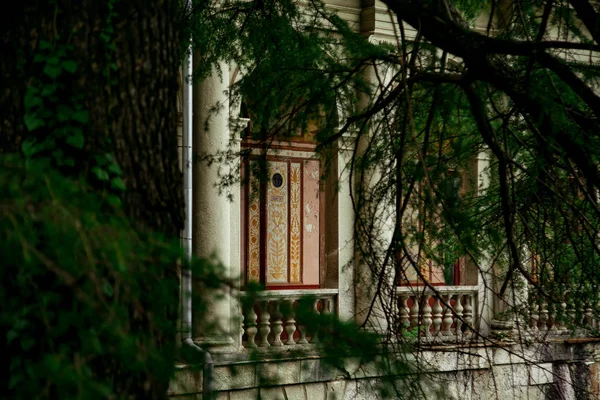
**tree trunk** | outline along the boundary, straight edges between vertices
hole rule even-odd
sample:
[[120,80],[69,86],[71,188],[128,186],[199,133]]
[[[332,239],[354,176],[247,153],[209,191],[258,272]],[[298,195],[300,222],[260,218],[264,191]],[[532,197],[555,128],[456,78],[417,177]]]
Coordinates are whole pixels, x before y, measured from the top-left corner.
[[[87,180],[101,193],[112,193],[120,197],[125,213],[136,230],[161,232],[169,238],[176,238],[183,225],[182,177],[178,167],[177,114],[178,73],[181,57],[181,2],[177,0],[58,0],[54,2],[25,0],[14,4],[10,12],[1,13],[0,51],[0,153],[20,152],[26,140],[56,139],[56,146],[37,153],[47,156],[53,164],[67,175]],[[115,375],[114,392],[129,398],[165,398],[169,377],[130,377]],[[32,112],[27,97],[33,87],[49,88],[56,84],[55,100],[50,96],[44,97],[42,108],[47,111],[43,124],[32,129],[26,122]],[[123,173],[117,172],[126,185],[125,190],[117,189],[109,178],[101,179],[93,171],[113,159]],[[145,329],[159,347],[176,339],[148,331],[153,315],[136,316],[132,310],[130,317],[141,333]],[[68,145],[59,132],[65,127],[79,126],[84,138],[81,145]],[[88,113],[77,121],[61,119],[58,114],[62,104]],[[57,65],[62,69],[58,76],[45,70],[53,56],[61,56]],[[172,270],[163,272],[165,279],[176,279],[174,265]],[[61,158],[72,157],[72,165],[60,165]],[[177,310],[177,293],[173,294],[172,305]],[[59,149],[63,153],[59,158],[54,155]],[[0,339],[6,338],[6,332],[0,332]],[[98,374],[111,372],[102,369]]]
[[[75,166],[67,172],[77,175],[83,170],[90,181],[96,179],[90,172],[97,163],[94,156],[112,152],[123,172],[126,189],[121,195],[125,212],[135,226],[159,231],[171,236],[177,236],[183,223],[182,184],[177,155],[177,76],[181,58],[179,1],[173,0],[116,0],[105,2],[89,0],[58,0],[56,6],[40,0],[17,3],[13,12],[4,14],[0,18],[3,28],[0,38],[0,122],[0,152],[18,151],[24,139],[31,136],[42,137],[49,134],[47,126],[28,133],[24,122],[26,111],[24,104],[27,88],[43,75],[40,64],[34,61],[40,50],[41,41],[50,41],[56,50],[62,45],[73,46],[68,55],[78,66],[74,74],[61,73],[54,81],[67,87],[69,96],[82,95],[85,107],[89,112],[83,151],[76,152]],[[109,4],[114,4],[114,15],[109,19]]]
[[178,18],[178,1],[124,1],[124,9],[119,12],[122,16],[115,29],[124,33],[116,39],[117,76],[115,90],[116,106],[113,110],[112,136],[118,161],[125,174],[127,187],[124,198],[124,203],[128,216],[138,224],[174,236],[178,235],[183,223],[182,177],[178,166],[177,143],[177,117],[178,69],[181,61]]

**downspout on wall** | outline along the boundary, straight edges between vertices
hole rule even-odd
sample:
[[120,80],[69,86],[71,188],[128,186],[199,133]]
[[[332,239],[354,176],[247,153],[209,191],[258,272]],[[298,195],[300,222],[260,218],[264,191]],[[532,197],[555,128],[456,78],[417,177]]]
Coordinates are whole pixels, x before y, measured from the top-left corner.
[[184,226],[181,240],[184,254],[181,277],[181,355],[189,362],[203,365],[203,398],[212,400],[213,394],[214,361],[210,353],[196,345],[192,339],[192,275],[190,265],[192,257],[192,155],[192,122],[193,110],[192,106],[193,84],[192,80],[193,66],[192,58],[193,51],[190,46],[188,57],[183,68],[183,117],[182,152],[183,189],[185,213]]

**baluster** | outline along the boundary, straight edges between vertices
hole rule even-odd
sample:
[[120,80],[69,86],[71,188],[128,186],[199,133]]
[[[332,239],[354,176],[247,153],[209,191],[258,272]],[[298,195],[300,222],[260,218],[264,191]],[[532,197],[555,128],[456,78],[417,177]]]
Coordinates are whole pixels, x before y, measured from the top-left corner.
[[305,298],[301,298],[297,301],[296,310],[296,317],[298,320],[297,325],[297,329],[299,333],[299,339],[297,344],[301,345],[305,345],[309,343],[307,336],[309,336],[311,324],[313,324],[315,319],[310,310],[313,304],[309,304],[309,299]]
[[[572,328],[579,329],[581,326],[581,324],[577,317],[578,313],[577,306],[575,301],[574,296],[570,296],[567,300],[567,308],[566,313],[568,318],[568,322],[567,329],[574,329]],[[573,324],[570,327],[569,324]]]
[[582,297],[582,302],[578,303],[576,307],[576,312],[577,326],[583,328],[586,326],[585,314],[586,302],[585,302]]
[[307,339],[306,338],[306,326],[303,324],[298,324],[299,337],[298,344],[307,344],[309,343]]
[[318,308],[320,301],[318,298],[314,300],[313,308],[315,315],[315,325],[313,329],[311,329],[312,336],[311,336],[310,344],[315,344],[319,342],[318,336],[320,328],[319,319],[319,310]]
[[548,324],[548,330],[549,334],[551,334],[555,335],[559,333],[557,317],[558,312],[557,311],[558,307],[556,304],[548,302],[548,313],[549,317]]
[[594,304],[595,308],[592,309],[592,328],[595,329],[600,329],[600,321],[598,321],[598,310],[600,310],[600,300],[596,299],[593,300],[595,301],[591,304]]
[[454,312],[456,317],[455,320],[455,329],[457,338],[462,337],[463,331],[462,333],[463,322],[462,320],[464,316],[463,312],[464,308],[462,302],[463,304],[463,294],[457,294],[457,295],[454,307]]
[[451,328],[453,321],[453,314],[451,306],[451,302],[453,295],[449,293],[446,297],[446,300],[447,306],[445,306],[445,309],[443,321],[444,328],[443,335],[446,336],[451,336],[452,334]]
[[400,317],[400,328],[403,330],[407,330],[410,326],[410,321],[409,317],[410,313],[410,310],[407,305],[408,299],[409,297],[406,295],[400,295],[400,313],[399,311]]
[[423,313],[422,321],[424,328],[424,332],[427,337],[431,336],[430,328],[432,324],[432,315],[431,313],[432,309],[430,305],[429,304],[429,300],[432,296],[428,294],[423,296],[424,300]]
[[554,333],[558,335],[562,334],[565,329],[564,320],[564,310],[566,310],[566,304],[562,301],[557,304],[553,304],[554,326]]
[[589,300],[585,303],[584,316],[584,324],[585,324],[587,328],[593,328],[593,315]]
[[270,325],[270,315],[268,309],[269,301],[261,301],[260,304],[261,311],[260,316],[260,326],[259,330],[261,335],[261,341],[259,345],[261,347],[269,347],[270,345],[268,341],[268,336],[271,330]]
[[413,304],[410,311],[411,319],[411,327],[419,327],[419,313],[420,315],[419,308],[419,297],[417,296],[413,296]]
[[600,310],[600,300],[594,296],[594,299],[590,302],[590,306],[592,309],[592,328],[598,330],[600,330],[600,322],[598,318],[598,310]]
[[321,325],[321,333],[330,334],[333,328],[332,321],[330,317],[334,310],[334,299],[330,297],[322,299],[322,308],[321,313],[322,319],[326,322],[326,326]]
[[331,314],[332,313],[333,305],[333,299],[331,298],[327,298],[323,299],[323,308],[320,314],[326,316]]
[[549,316],[548,307],[546,302],[544,298],[540,298],[540,330],[545,331],[549,330],[548,322],[549,324]]
[[556,327],[557,329],[559,334],[564,333],[567,331],[566,321],[567,319],[567,305],[565,301],[564,295],[563,293],[563,298],[559,306],[556,310],[556,322],[557,320]]
[[282,320],[283,316],[280,310],[280,301],[276,299],[275,303],[275,307],[272,316],[272,323],[273,341],[272,346],[283,346],[281,339],[281,333],[284,331],[282,326],[283,322]]
[[562,332],[563,334],[568,332],[569,330],[569,311],[570,311],[567,305],[567,293],[565,293],[563,299],[562,303],[560,303],[560,306],[562,314]]
[[530,319],[530,328],[533,333],[538,332],[538,325],[540,320],[539,307],[536,301],[534,300],[532,304]]
[[473,312],[472,299],[472,295],[465,295],[464,298],[465,298],[464,311],[464,320],[467,324],[468,325],[465,330],[464,334],[465,336],[469,336],[471,335],[471,331],[470,327],[472,327],[473,323]]
[[246,324],[245,326],[246,313],[244,310],[242,305],[240,303],[239,313],[240,311],[241,317],[239,321],[240,323],[239,329],[240,327],[240,342],[243,346],[243,339],[244,335],[246,332]]
[[285,300],[288,305],[286,310],[286,314],[285,331],[289,339],[284,343],[291,346],[296,344],[294,340],[294,334],[296,330],[296,322],[294,318],[295,314],[293,308],[294,302],[293,298],[292,300]]
[[443,310],[441,305],[440,304],[440,299],[437,297],[433,297],[434,302],[433,309],[433,333],[436,337],[440,332],[442,323],[442,319],[443,315],[442,312]]
[[245,330],[247,337],[247,347],[252,347],[252,348],[256,347],[255,337],[258,331],[256,322],[257,316],[254,310],[253,304],[250,304],[247,311],[244,316]]

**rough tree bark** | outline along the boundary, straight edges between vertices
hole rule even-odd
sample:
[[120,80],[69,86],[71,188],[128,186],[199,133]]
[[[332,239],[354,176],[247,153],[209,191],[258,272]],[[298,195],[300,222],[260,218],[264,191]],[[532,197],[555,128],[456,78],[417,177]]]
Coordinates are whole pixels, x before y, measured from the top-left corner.
[[[181,56],[179,2],[174,0],[134,1],[113,1],[115,13],[110,23],[107,2],[60,0],[55,3],[42,1],[27,1],[15,4],[13,11],[0,17],[3,28],[0,38],[0,121],[0,152],[18,151],[24,138],[29,135],[23,122],[25,113],[24,100],[27,87],[40,72],[33,61],[42,40],[73,45],[73,56],[79,67],[68,84],[85,94],[85,104],[89,114],[83,155],[77,159],[78,171],[89,172],[93,162],[93,155],[106,150],[113,152],[122,170],[127,188],[122,198],[125,211],[135,226],[149,228],[176,237],[183,223],[181,180],[177,159],[177,79]],[[112,51],[107,46],[102,35],[107,35],[114,46]],[[115,32],[107,30],[111,25]]]

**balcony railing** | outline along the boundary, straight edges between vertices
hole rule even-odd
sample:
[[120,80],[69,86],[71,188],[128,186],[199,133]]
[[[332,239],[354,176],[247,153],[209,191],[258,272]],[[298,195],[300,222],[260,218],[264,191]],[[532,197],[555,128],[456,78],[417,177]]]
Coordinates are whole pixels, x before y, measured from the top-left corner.
[[398,332],[406,336],[415,336],[420,339],[433,340],[453,341],[471,338],[472,332],[467,326],[473,326],[478,319],[477,310],[478,298],[478,286],[447,286],[435,287],[435,291],[427,287],[412,286],[399,286],[396,291],[398,300]]
[[306,319],[298,318],[298,307],[306,306],[311,308],[315,313],[324,315],[337,312],[337,303],[338,289],[316,289],[314,290],[282,290],[261,292],[251,299],[246,294],[242,300],[243,324],[243,332],[242,343],[246,348],[263,347],[290,347],[318,343],[318,333],[319,327],[315,325],[317,319]]
[[529,306],[527,310],[528,324],[528,329],[530,333],[537,333],[545,335],[558,335],[589,336],[590,333],[597,332],[600,328],[600,319],[597,313],[600,304],[595,304],[597,300],[580,298],[568,292],[563,293],[561,301],[549,301],[545,296],[537,295],[535,289],[530,288]]

